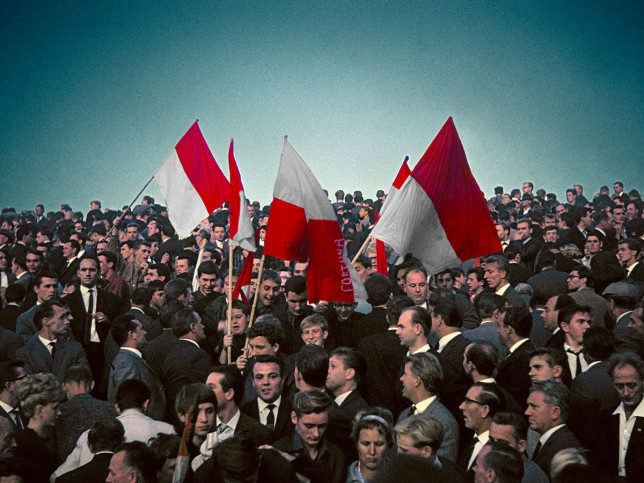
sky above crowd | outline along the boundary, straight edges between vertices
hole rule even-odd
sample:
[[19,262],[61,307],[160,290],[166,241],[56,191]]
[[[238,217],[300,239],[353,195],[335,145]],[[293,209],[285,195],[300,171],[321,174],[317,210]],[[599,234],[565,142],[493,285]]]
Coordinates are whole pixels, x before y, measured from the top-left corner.
[[[69,202],[74,210],[87,211],[93,198],[114,209],[130,202],[196,119],[220,167],[228,175],[227,152],[231,137],[235,139],[235,154],[248,198],[270,203],[285,134],[332,198],[334,190],[360,191],[373,198],[377,189],[388,190],[405,156],[413,168],[449,116],[453,117],[475,178],[488,197],[499,184],[510,190],[528,180],[565,200],[565,189],[581,182],[588,198],[602,186],[621,179],[628,189],[644,189],[644,2],[634,1],[587,2],[577,1],[370,1],[175,1],[96,2],[25,0],[1,3],[0,98],[0,207],[12,206],[21,211],[43,202],[49,211]],[[160,198],[153,184],[144,193]]]

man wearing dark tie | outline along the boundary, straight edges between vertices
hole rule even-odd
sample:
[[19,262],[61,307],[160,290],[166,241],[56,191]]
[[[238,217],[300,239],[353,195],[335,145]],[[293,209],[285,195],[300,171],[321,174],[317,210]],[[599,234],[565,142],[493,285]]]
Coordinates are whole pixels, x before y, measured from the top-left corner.
[[21,382],[27,375],[24,361],[20,360],[2,362],[0,366],[0,415],[9,419],[13,424],[17,430],[23,429],[25,425],[20,414],[19,407],[19,393]]

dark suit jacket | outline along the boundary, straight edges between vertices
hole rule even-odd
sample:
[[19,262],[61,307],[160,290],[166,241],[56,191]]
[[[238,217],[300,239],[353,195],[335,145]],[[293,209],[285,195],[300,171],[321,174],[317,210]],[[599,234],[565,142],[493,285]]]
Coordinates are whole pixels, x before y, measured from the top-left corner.
[[510,266],[509,281],[511,286],[513,287],[520,283],[525,283],[532,274],[532,270],[528,269],[522,265],[517,263],[511,263]]
[[8,305],[1,310],[0,311],[0,326],[10,331],[15,332],[16,330],[16,321],[18,317],[22,312],[22,308],[20,306],[12,305]]
[[[73,320],[71,324],[72,331],[74,338],[82,344],[84,339],[85,325],[87,322],[87,313],[80,290],[77,290],[65,298],[69,305]],[[103,312],[111,321],[117,316],[123,313],[120,299],[116,296],[100,288],[97,288],[97,299],[95,302],[95,312]],[[110,327],[110,323],[98,324],[96,328],[100,341],[104,343]]]
[[312,461],[307,451],[300,447],[296,447],[297,439],[294,434],[286,436],[275,442],[273,446],[278,450],[295,456],[292,465],[296,472],[316,483],[344,483],[346,478],[346,472],[345,457],[340,448],[323,439],[322,443],[325,450],[321,450],[316,460]]
[[15,358],[15,353],[20,347],[24,346],[24,342],[22,338],[14,332],[1,327],[0,328],[0,362],[11,360]]
[[443,370],[443,382],[440,393],[440,400],[454,416],[458,420],[462,419],[462,413],[458,408],[463,401],[465,395],[471,384],[471,379],[467,375],[463,367],[463,356],[465,349],[470,342],[460,334],[454,338],[443,348],[441,352],[436,354]]
[[163,362],[178,340],[177,338],[171,330],[164,330],[161,335],[148,343],[141,351],[145,359],[160,379],[162,379],[163,373]]
[[358,348],[366,360],[365,398],[372,407],[378,406],[390,409],[395,419],[403,407],[401,391],[397,390],[400,376],[399,372],[407,350],[401,345],[400,340],[393,329],[385,332],[372,335],[361,339]]
[[572,392],[575,392],[591,401],[598,410],[603,411],[608,411],[614,409],[620,402],[619,394],[615,388],[612,377],[608,374],[607,369],[608,365],[607,361],[601,361],[575,377],[570,388]]
[[640,261],[633,269],[627,279],[628,280],[638,283],[643,283],[644,281],[644,264]]
[[167,406],[172,409],[172,413],[174,413],[174,401],[181,388],[186,384],[195,383],[205,383],[210,369],[213,364],[212,360],[208,353],[198,347],[191,341],[179,339],[164,361],[162,369],[163,374],[162,380],[166,390]]
[[532,329],[529,338],[535,347],[545,347],[552,335],[548,330],[544,328],[543,310],[539,309],[535,309],[531,311],[533,319]]
[[531,381],[529,377],[529,355],[535,348],[531,342],[528,340],[523,343],[500,364],[496,379],[497,383],[510,392],[517,402],[524,410],[527,406],[527,400],[531,385]]
[[533,461],[539,465],[546,475],[550,475],[550,467],[552,459],[557,452],[563,449],[571,447],[577,448],[581,447],[577,439],[567,426],[563,426],[563,427],[551,434],[546,442],[533,457]]
[[[644,481],[644,418],[637,417],[629,442],[625,458],[627,481],[637,483]],[[606,422],[604,427],[605,433],[606,448],[604,453],[605,457],[602,463],[603,468],[609,475],[618,475],[619,447],[619,415],[612,415],[612,411],[605,415],[604,421]]]
[[[275,427],[271,434],[270,442],[272,443],[277,440],[293,432],[293,426],[291,418],[292,405],[288,398],[282,397],[278,411],[275,420]],[[245,404],[241,409],[242,413],[259,422],[259,411],[258,400],[256,399]]]
[[147,411],[147,414],[154,419],[163,420],[165,415],[166,405],[165,397],[160,380],[144,359],[133,352],[129,350],[121,348],[112,362],[108,385],[108,401],[115,403],[118,387],[124,380],[131,379],[136,379],[141,381],[147,386],[150,391],[150,400]]
[[70,472],[63,474],[54,481],[57,483],[77,483],[81,482],[86,483],[104,483],[109,473],[109,465],[113,452],[105,453],[96,454],[90,462]]
[[80,259],[76,258],[68,267],[66,262],[68,261],[64,260],[59,270],[58,275],[58,281],[63,287],[76,275],[80,265]]
[[534,294],[544,295],[548,299],[556,295],[566,294],[568,291],[568,286],[567,281],[569,274],[565,272],[557,270],[547,269],[529,278],[526,282],[533,288]]
[[42,372],[48,372],[56,375],[60,382],[63,382],[66,369],[74,365],[85,365],[89,370],[89,364],[82,346],[77,341],[59,339],[56,344],[56,351],[53,359],[48,349],[40,340],[37,333],[27,340],[25,345],[16,351],[16,357],[25,361],[25,368],[29,373],[34,374]]
[[505,292],[503,296],[507,301],[511,305],[522,307],[526,307],[526,304],[524,300],[514,289],[510,287]]
[[324,437],[342,449],[346,457],[347,461],[354,461],[357,456],[355,445],[350,438],[351,434],[353,419],[358,412],[369,408],[369,406],[357,390],[353,390],[340,406],[333,402],[329,415],[328,425]]
[[253,442],[257,446],[271,443],[271,433],[269,429],[264,426],[258,421],[243,413],[241,413],[240,418],[233,434],[243,436]]
[[595,292],[601,295],[604,289],[611,283],[622,280],[625,276],[625,272],[614,254],[602,250],[593,256],[590,263],[594,279],[594,286]]
[[106,418],[117,418],[117,413],[114,404],[97,399],[88,394],[78,394],[59,406],[60,414],[56,419],[55,424],[55,431],[56,437],[58,462],[62,462],[73,450],[81,434],[92,427],[99,419]]
[[583,255],[584,252],[585,245],[586,241],[586,237],[583,234],[579,229],[579,228],[575,226],[570,229],[567,234],[567,242],[576,245]]

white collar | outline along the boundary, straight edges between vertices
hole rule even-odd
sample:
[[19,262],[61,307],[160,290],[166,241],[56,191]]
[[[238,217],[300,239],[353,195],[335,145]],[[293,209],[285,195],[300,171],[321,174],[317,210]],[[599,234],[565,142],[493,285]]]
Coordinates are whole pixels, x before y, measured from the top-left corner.
[[561,424],[559,425],[554,427],[550,429],[544,433],[543,434],[539,440],[542,446],[546,443],[550,436],[559,429],[566,425],[565,424]]
[[416,414],[422,413],[427,410],[427,409],[437,398],[436,396],[432,396],[419,402],[413,405],[416,407]]
[[142,353],[138,350],[134,348],[126,347],[120,347],[120,349],[121,349],[135,353],[137,355],[142,358]]
[[510,284],[506,282],[506,284],[495,291],[496,294],[499,295],[504,295],[509,288],[510,288]]
[[[644,399],[642,399],[631,415],[631,419],[633,417],[644,417]],[[612,414],[615,415],[622,415],[622,413],[625,417],[625,411],[624,404],[622,401]]]
[[273,404],[274,405],[276,410],[279,411],[279,409],[281,402],[281,394],[276,400],[271,403],[269,403],[263,400],[259,397],[257,398],[259,412],[260,414],[266,409],[269,404]]
[[450,341],[462,333],[460,331],[456,331],[442,337],[439,341],[438,347],[437,351],[440,353]]
[[350,390],[336,397],[334,401],[335,401],[338,406],[342,406],[341,405],[351,393],[354,390]]
[[418,353],[428,352],[430,351],[430,347],[429,344],[425,344],[413,352],[409,351],[407,352],[407,356],[412,355]]
[[[241,413],[239,409],[238,408],[235,414],[226,425],[227,426],[233,430],[233,432],[234,432],[238,423],[240,419]],[[218,415],[217,414],[216,421],[216,427],[223,423],[220,419]]]
[[528,338],[524,338],[517,342],[509,348],[509,351],[511,355],[520,345],[529,340]]
[[191,339],[185,338],[181,338],[178,340],[183,341],[187,341],[195,345],[200,348],[201,348],[197,342]]

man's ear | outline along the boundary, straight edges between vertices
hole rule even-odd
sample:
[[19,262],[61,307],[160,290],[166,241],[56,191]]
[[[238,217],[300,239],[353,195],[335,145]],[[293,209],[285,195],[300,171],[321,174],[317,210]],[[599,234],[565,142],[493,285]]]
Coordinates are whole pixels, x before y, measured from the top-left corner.
[[294,425],[296,425],[298,420],[297,416],[294,410],[293,412],[292,410],[291,415],[291,420]]

